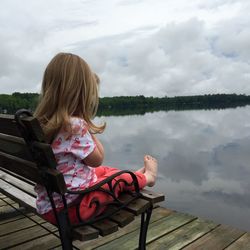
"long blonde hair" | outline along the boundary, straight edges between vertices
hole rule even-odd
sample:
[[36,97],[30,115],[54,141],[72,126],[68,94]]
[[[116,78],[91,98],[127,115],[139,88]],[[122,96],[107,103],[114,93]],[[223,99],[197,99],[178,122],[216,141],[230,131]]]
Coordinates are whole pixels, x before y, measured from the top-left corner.
[[62,128],[70,132],[70,116],[76,116],[82,118],[87,122],[90,133],[102,133],[105,127],[105,124],[101,126],[97,126],[91,121],[96,114],[99,102],[98,91],[99,79],[97,75],[91,71],[90,67],[83,59],[76,55],[69,53],[58,53],[49,63],[45,70],[42,83],[42,88],[39,102],[34,114],[40,122],[47,138],[51,140],[59,131]]

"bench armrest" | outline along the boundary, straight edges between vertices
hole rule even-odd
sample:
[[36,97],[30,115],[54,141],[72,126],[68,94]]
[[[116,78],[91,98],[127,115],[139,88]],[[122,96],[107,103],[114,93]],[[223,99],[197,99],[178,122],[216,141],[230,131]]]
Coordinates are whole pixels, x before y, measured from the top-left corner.
[[[95,222],[102,220],[109,217],[124,208],[129,204],[140,197],[141,197],[138,181],[136,176],[133,172],[126,170],[122,170],[101,181],[89,188],[82,190],[77,191],[67,190],[66,193],[71,194],[76,194],[83,198],[87,194],[96,191],[102,192],[108,194],[112,198],[111,200],[101,204],[98,200],[94,199],[90,202],[90,207],[95,206],[95,211],[93,215],[87,221],[83,221],[80,216],[79,209],[79,205],[77,208],[77,213],[80,223],[74,226],[77,226],[91,224]],[[132,191],[128,191],[129,198],[125,200],[116,197],[115,191],[117,187],[122,181],[126,186],[130,186]],[[132,177],[132,182],[130,183],[121,178],[123,174],[128,174]],[[113,207],[112,211],[101,214],[104,208],[110,207],[109,206]],[[112,181],[119,176],[119,179],[113,184]],[[103,188],[107,183],[108,187]]]
[[[67,189],[66,193],[73,194],[79,194],[83,195],[91,192],[99,190],[103,185],[108,184],[111,190],[116,188],[120,181],[123,181],[127,186],[131,186],[134,185],[135,192],[139,193],[139,186],[138,181],[136,175],[132,172],[127,170],[123,170],[114,174],[102,181],[101,181],[87,189],[74,191],[70,190]],[[133,181],[130,183],[128,183],[124,180],[118,180],[114,186],[112,188],[112,182],[114,179],[123,174],[127,174],[131,175]]]

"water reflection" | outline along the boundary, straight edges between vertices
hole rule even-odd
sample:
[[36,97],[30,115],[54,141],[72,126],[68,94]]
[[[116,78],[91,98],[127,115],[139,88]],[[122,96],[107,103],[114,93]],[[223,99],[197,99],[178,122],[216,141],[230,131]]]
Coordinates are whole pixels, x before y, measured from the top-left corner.
[[172,209],[189,213],[244,229],[250,230],[250,167],[249,163],[250,155],[250,107],[241,108],[222,110],[199,111],[165,112],[148,113],[142,116],[104,117],[107,124],[107,130],[100,137],[105,147],[106,155],[105,164],[119,167],[123,169],[135,169],[143,164],[143,155],[147,153],[151,154],[159,160],[159,177],[155,190],[166,193],[167,200],[164,205]]

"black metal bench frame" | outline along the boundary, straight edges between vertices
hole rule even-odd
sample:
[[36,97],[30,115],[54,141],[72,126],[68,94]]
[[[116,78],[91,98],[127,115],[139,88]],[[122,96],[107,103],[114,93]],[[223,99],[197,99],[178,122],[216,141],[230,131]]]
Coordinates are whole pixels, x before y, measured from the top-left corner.
[[[141,214],[141,223],[138,249],[142,250],[146,248],[146,241],[147,231],[154,203],[164,200],[164,195],[157,195],[152,199],[139,190],[138,180],[133,172],[125,170],[119,172],[91,187],[82,191],[72,191],[67,189],[64,180],[63,176],[56,168],[56,162],[51,147],[46,141],[44,134],[37,119],[33,117],[31,113],[27,110],[22,109],[17,112],[13,121],[18,129],[20,134],[20,137],[24,139],[27,148],[32,158],[31,160],[36,163],[36,165],[38,176],[30,180],[43,185],[46,189],[55,215],[63,249],[73,249],[72,241],[75,237],[77,232],[80,234],[78,230],[85,226],[89,226],[104,220],[108,219],[120,211],[125,209],[129,210],[129,206],[138,200],[144,198],[148,200],[143,206],[139,213],[134,215],[137,215]],[[92,201],[90,206],[95,204],[96,210],[93,216],[87,220],[82,220],[78,208],[77,216],[80,223],[74,224],[70,224],[68,213],[68,206],[66,202],[65,195],[66,193],[78,195],[82,197],[87,194],[94,191],[104,192],[112,197],[112,202],[101,204],[96,200]],[[13,156],[9,156],[2,148],[2,153],[0,150],[0,166],[2,171],[7,170],[6,175],[13,171],[16,177],[18,176],[27,178],[31,174],[27,173],[22,173],[22,171],[16,167],[16,162],[12,164]],[[123,195],[127,198],[117,197],[115,195],[115,189],[120,182],[134,187],[134,191]],[[57,210],[52,195],[55,191],[62,196],[63,208],[59,211]],[[116,177],[125,173],[130,174],[133,180],[132,183],[128,183],[123,180],[115,181],[115,184],[112,184]],[[107,208],[104,213],[99,214],[99,212],[103,207]],[[9,192],[0,188],[0,189],[6,196]],[[2,134],[5,130],[0,127],[0,131]],[[107,185],[109,189],[103,187],[103,185]],[[96,238],[95,234],[92,238]],[[11,136],[12,132],[9,133]]]

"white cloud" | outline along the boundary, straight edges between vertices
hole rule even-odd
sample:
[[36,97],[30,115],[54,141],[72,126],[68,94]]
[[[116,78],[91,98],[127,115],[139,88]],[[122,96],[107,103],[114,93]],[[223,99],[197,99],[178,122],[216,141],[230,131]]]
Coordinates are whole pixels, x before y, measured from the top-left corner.
[[53,55],[60,51],[68,51],[76,53],[85,58],[102,79],[101,96],[124,95],[138,95],[143,94],[148,96],[181,95],[213,93],[243,93],[250,94],[249,44],[250,40],[250,20],[249,16],[250,4],[242,0],[225,0],[205,1],[197,0],[155,1],[151,0],[131,1],[126,0],[62,1],[27,1],[21,5],[15,0],[9,1],[5,0],[1,2],[0,18],[1,23],[0,32],[1,47],[0,52],[1,61],[0,68],[0,93],[11,93],[15,91],[38,91],[44,68]]

